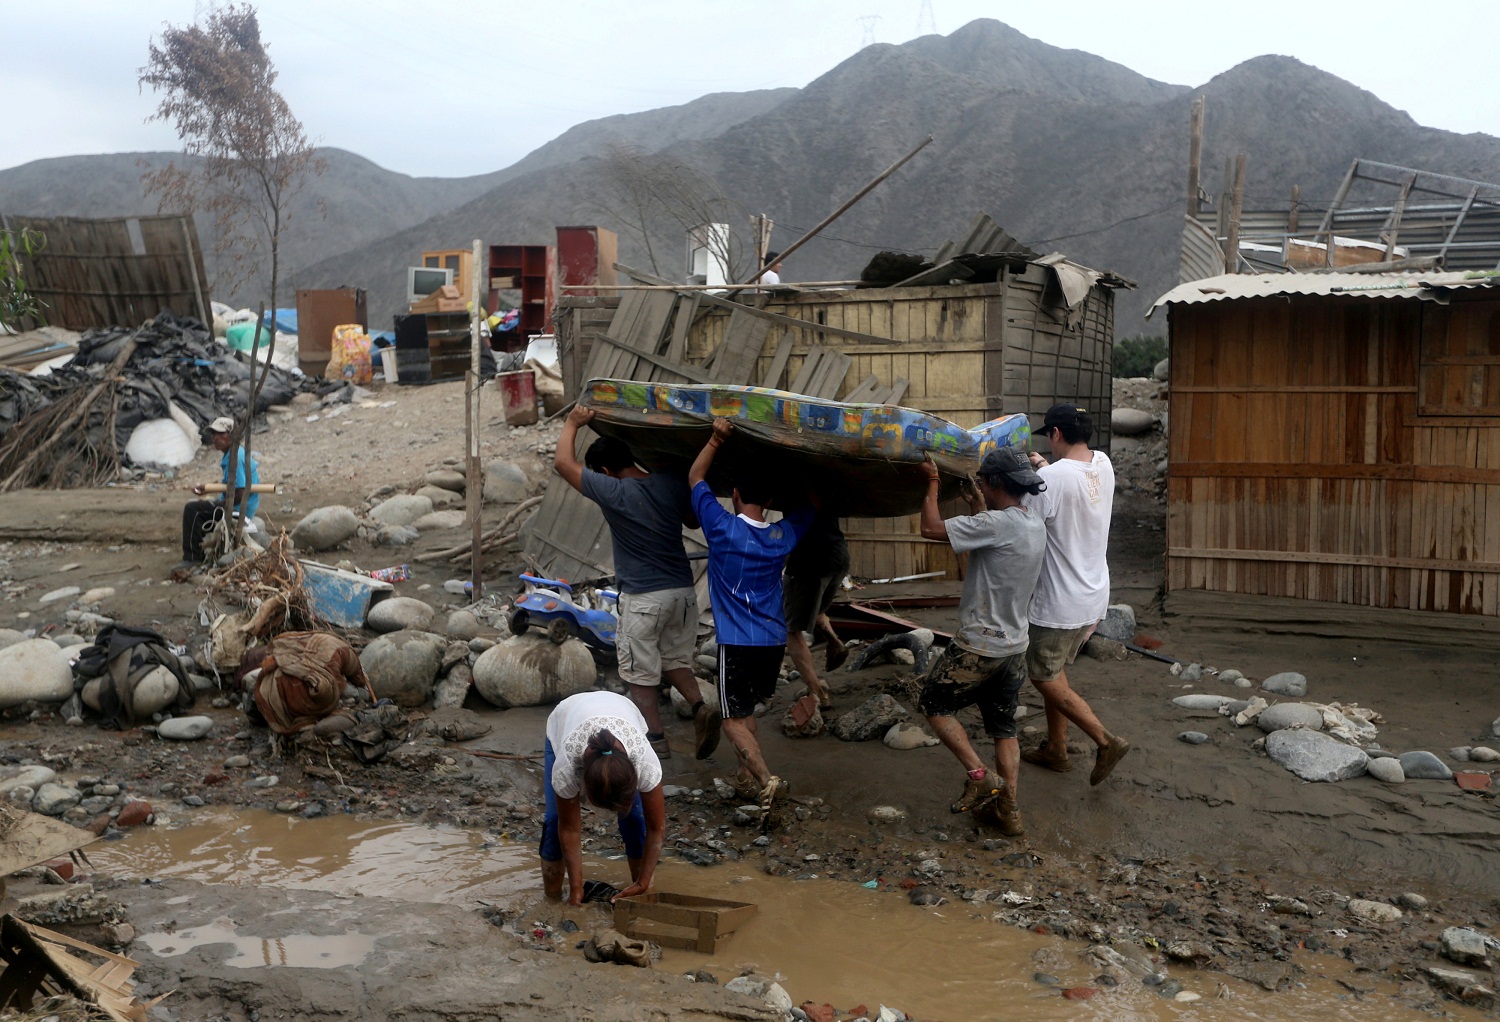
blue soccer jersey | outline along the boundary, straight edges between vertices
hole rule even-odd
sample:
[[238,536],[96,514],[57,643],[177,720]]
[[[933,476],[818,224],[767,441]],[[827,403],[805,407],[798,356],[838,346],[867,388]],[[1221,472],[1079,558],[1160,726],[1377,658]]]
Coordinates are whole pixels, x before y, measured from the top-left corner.
[[709,546],[708,570],[713,611],[720,645],[777,646],[786,643],[787,630],[783,612],[782,576],[785,559],[810,526],[815,514],[810,506],[788,514],[779,523],[755,524],[726,510],[716,499],[707,483],[700,481],[692,490],[693,505]]

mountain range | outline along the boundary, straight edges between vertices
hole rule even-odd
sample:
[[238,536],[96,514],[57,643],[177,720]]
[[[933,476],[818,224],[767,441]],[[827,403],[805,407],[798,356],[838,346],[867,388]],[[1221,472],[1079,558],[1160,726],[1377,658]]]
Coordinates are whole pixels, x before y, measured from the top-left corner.
[[[776,222],[772,248],[784,248],[929,133],[936,141],[795,255],[782,274],[785,280],[852,279],[881,248],[929,254],[986,212],[1024,243],[1138,280],[1140,287],[1117,298],[1117,333],[1123,337],[1147,329],[1139,316],[1174,283],[1186,188],[1189,108],[1194,96],[1205,97],[1204,191],[1217,195],[1225,157],[1248,155],[1246,206],[1281,209],[1296,183],[1306,206],[1326,204],[1356,156],[1479,180],[1500,181],[1500,138],[1427,128],[1367,91],[1287,56],[1259,56],[1194,87],[1158,82],[1098,56],[1041,43],[993,19],[976,21],[951,34],[864,48],[803,88],[709,95],[684,105],[581,123],[503,170],[460,179],[416,178],[390,172],[350,152],[323,150],[329,168],[303,190],[283,249],[287,287],[363,286],[369,290],[372,329],[386,328],[403,300],[405,270],[423,249],[467,247],[475,236],[490,244],[548,244],[558,224],[593,223],[619,231],[622,260],[641,265],[653,254],[666,277],[681,274],[681,217],[632,205],[618,157],[623,147],[644,158],[640,166],[687,169],[683,191],[713,192],[699,205],[717,210],[743,236],[750,213],[765,213]],[[155,201],[141,193],[140,169],[170,158],[167,153],[61,157],[0,171],[0,211],[13,214],[103,216],[155,212]],[[261,295],[251,283],[226,296],[231,304],[247,304]]]

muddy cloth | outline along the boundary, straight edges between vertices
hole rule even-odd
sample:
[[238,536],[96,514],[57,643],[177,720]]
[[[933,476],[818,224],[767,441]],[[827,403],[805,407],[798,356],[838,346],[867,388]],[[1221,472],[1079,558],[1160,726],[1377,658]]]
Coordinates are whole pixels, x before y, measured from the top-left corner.
[[613,929],[604,929],[589,939],[584,946],[585,959],[592,962],[611,962],[643,968],[651,967],[653,958],[651,945],[646,941],[631,938]]
[[285,735],[294,734],[312,726],[338,708],[346,681],[370,687],[357,655],[347,642],[335,635],[319,632],[286,632],[268,642],[254,694],[257,707],[272,731]]
[[[117,726],[132,726],[138,722],[134,709],[134,688],[147,674],[159,667],[166,667],[178,681],[178,694],[173,707],[179,711],[190,708],[195,701],[195,690],[163,637],[152,630],[115,624],[101,628],[93,645],[84,648],[73,667],[75,683],[75,702],[86,683],[96,678],[104,679],[99,695],[100,711]],[[81,702],[68,711],[80,708]]]
[[355,724],[343,733],[343,742],[360,761],[367,764],[377,762],[406,741],[410,731],[410,722],[400,708],[390,704],[360,709],[354,714]]
[[[146,420],[169,417],[168,403],[175,403],[201,428],[221,415],[240,416],[248,405],[252,379],[248,357],[215,340],[210,331],[197,321],[164,312],[137,330],[115,327],[87,331],[78,341],[78,352],[71,364],[47,377],[31,377],[0,370],[0,436],[26,416],[67,394],[99,383],[106,368],[133,334],[137,346],[121,375],[113,426],[117,448],[123,452],[135,427]],[[298,390],[311,388],[311,382],[272,366],[257,403],[257,412],[289,400]],[[91,417],[85,428],[102,436],[107,424],[102,413]]]

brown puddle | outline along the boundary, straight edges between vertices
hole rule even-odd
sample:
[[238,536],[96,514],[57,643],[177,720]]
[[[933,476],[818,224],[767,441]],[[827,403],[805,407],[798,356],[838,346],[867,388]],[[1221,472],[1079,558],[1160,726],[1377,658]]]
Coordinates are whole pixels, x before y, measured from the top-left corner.
[[141,935],[139,941],[159,957],[170,958],[198,947],[225,944],[231,945],[235,954],[224,959],[224,965],[237,968],[253,968],[275,966],[290,966],[304,968],[334,968],[361,963],[374,948],[374,938],[363,934],[348,932],[335,936],[291,935],[275,938],[252,937],[238,934],[230,920],[220,919],[211,924],[167,933]]
[[[898,895],[834,881],[774,879],[737,862],[704,869],[669,858],[658,869],[655,889],[756,903],[760,911],[711,956],[668,948],[659,967],[678,973],[703,967],[723,980],[749,967],[777,978],[795,1001],[829,1002],[841,1008],[884,1003],[919,1018],[974,1019],[1013,1017],[1022,1009],[1026,1019],[1197,1020],[1279,1022],[1316,1016],[1323,1022],[1394,1022],[1412,1017],[1413,1010],[1389,1000],[1395,985],[1360,974],[1330,956],[1306,955],[1304,985],[1276,995],[1220,974],[1173,968],[1172,977],[1203,999],[1189,1004],[1167,1000],[1132,980],[1089,1001],[1065,1001],[1057,988],[1035,983],[1033,973],[1050,972],[1066,986],[1090,986],[1100,970],[1080,954],[1083,946],[994,923],[987,912],[963,902],[918,910]],[[541,882],[532,845],[487,842],[480,834],[456,828],[364,821],[346,815],[309,820],[261,812],[201,814],[188,827],[134,831],[127,840],[89,850],[100,872],[133,877],[181,877],[209,883],[260,885],[472,906],[481,900],[512,912],[536,902]],[[244,968],[278,965],[325,967],[359,963],[375,946],[367,935],[247,937],[221,919],[210,926],[140,937],[155,954],[168,956],[213,943],[232,943],[237,953],[227,964]],[[569,912],[586,933],[609,923],[608,910],[589,905]],[[589,859],[588,874],[624,884],[625,862]],[[1480,1019],[1480,1013],[1449,1004],[1449,1017]],[[1336,984],[1341,978],[1370,991],[1360,998]]]

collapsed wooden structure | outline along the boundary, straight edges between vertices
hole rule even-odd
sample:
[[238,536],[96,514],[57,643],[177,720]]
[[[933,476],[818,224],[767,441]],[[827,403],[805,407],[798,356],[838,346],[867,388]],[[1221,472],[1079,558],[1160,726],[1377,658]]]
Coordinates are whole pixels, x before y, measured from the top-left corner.
[[[1108,449],[1113,331],[1113,288],[1133,285],[1119,277],[1086,269],[1061,257],[1014,251],[976,258],[993,282],[828,290],[787,287],[729,295],[675,285],[620,267],[652,285],[611,296],[563,297],[555,315],[566,396],[574,399],[585,381],[596,378],[766,386],[833,400],[896,403],[934,413],[968,428],[1012,411],[1029,413],[1035,424],[1054,401],[1074,401],[1089,408],[1100,425],[1099,446]],[[608,573],[611,555],[607,529],[596,507],[566,487],[551,487],[526,536],[526,551],[535,569],[556,577],[581,578]],[[888,578],[942,570],[957,579],[962,569],[947,545],[923,540],[915,516],[895,519],[851,519],[845,522],[855,576]],[[979,275],[960,267],[945,276]]]
[[1171,374],[1166,583],[1170,598],[1191,591],[1315,600],[1369,607],[1500,616],[1500,273],[1447,273],[1406,275],[1345,273],[1226,275],[1179,285],[1155,303],[1169,309]]

